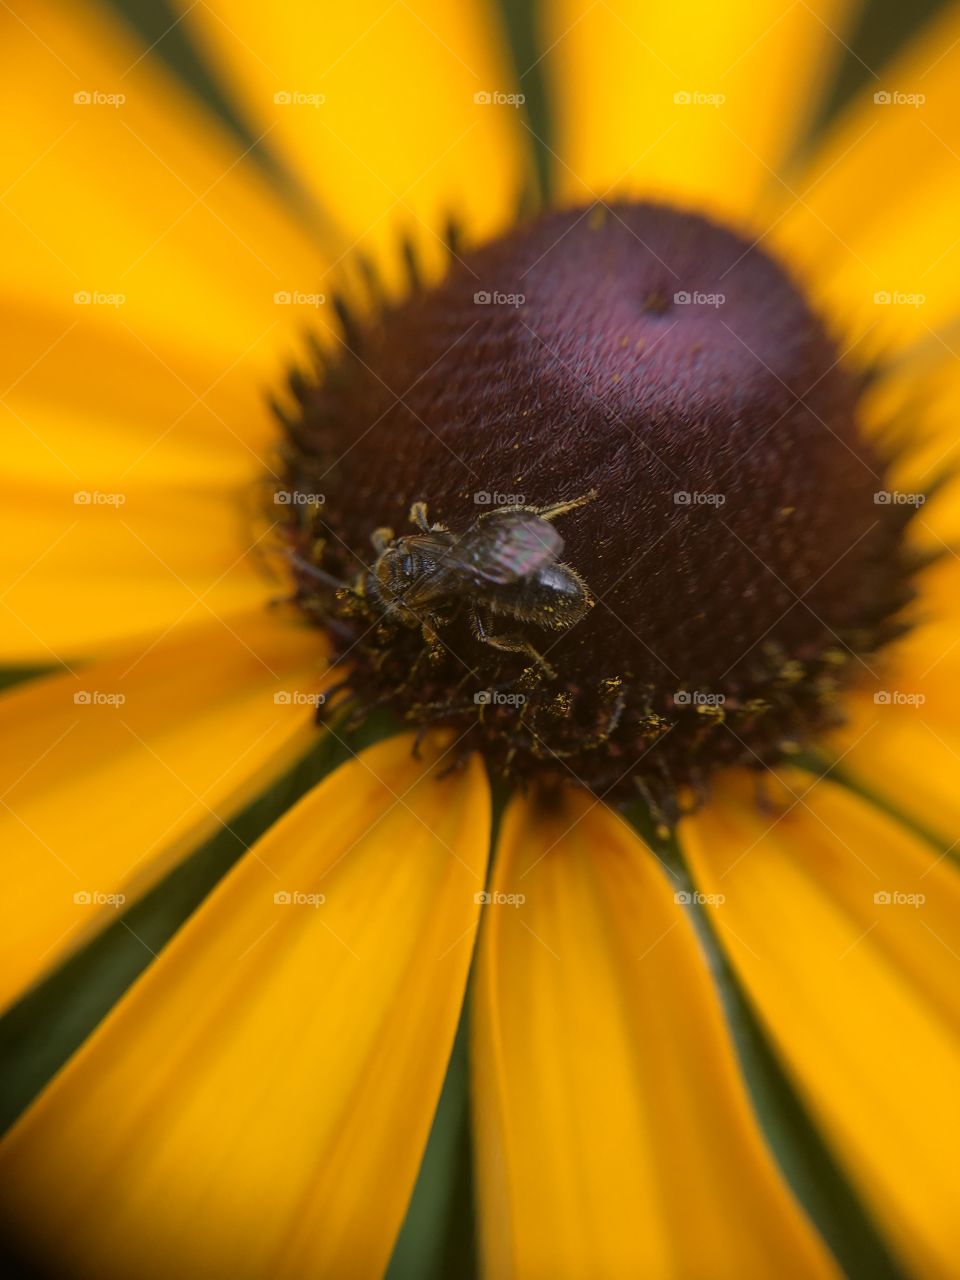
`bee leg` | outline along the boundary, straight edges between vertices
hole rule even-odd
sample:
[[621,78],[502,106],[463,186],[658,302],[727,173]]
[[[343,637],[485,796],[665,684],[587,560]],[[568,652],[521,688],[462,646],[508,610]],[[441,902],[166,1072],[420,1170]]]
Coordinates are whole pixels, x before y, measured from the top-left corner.
[[444,647],[438,632],[440,621],[435,615],[427,615],[426,617],[419,619],[422,637],[425,644],[428,648],[427,652],[431,655],[441,653]]
[[479,610],[475,608],[471,610],[471,624],[477,638],[494,648],[509,652],[525,653],[535,661],[549,678],[555,678],[556,673],[554,669],[547,661],[530,643],[520,636],[499,636],[491,634],[485,627]]
[[552,504],[536,509],[536,514],[542,519],[551,521],[566,513],[588,504],[598,497],[598,491],[594,489],[577,498],[569,501]]
[[374,549],[378,554],[382,554],[394,540],[395,536],[394,531],[388,527],[378,527],[371,535],[371,543]]
[[415,525],[423,532],[430,532],[445,531],[445,526],[438,523],[430,524],[427,513],[427,504],[421,500],[412,504],[408,518],[411,523]]
[[620,679],[608,679],[600,683],[600,693],[605,702],[604,723],[599,723],[584,745],[589,748],[596,748],[606,743],[619,726],[627,702],[627,698]]
[[430,532],[430,526],[427,515],[427,504],[422,501],[416,501],[411,506],[408,517],[410,522],[418,527],[422,532]]

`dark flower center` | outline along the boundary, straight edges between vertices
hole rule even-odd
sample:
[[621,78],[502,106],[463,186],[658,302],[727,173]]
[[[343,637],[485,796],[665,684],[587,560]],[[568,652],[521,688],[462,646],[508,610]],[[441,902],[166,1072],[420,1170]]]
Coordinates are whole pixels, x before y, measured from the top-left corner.
[[[293,375],[298,413],[285,415],[289,535],[301,605],[335,637],[359,712],[383,703],[414,724],[450,723],[499,770],[516,778],[545,773],[577,780],[614,799],[642,793],[667,815],[720,764],[770,764],[823,729],[836,716],[837,692],[893,633],[910,588],[902,535],[910,507],[876,500],[886,489],[883,461],[858,428],[859,382],[787,274],[755,245],[699,217],[652,205],[627,203],[552,214],[452,261],[443,283],[357,320],[341,305],[345,344],[308,375]],[[576,620],[544,611],[565,565],[586,590]],[[487,559],[497,538],[507,562],[508,581],[490,582]],[[556,517],[542,510],[593,492],[597,497]],[[407,517],[418,501],[428,508],[420,530]],[[392,595],[377,588],[389,570]]]

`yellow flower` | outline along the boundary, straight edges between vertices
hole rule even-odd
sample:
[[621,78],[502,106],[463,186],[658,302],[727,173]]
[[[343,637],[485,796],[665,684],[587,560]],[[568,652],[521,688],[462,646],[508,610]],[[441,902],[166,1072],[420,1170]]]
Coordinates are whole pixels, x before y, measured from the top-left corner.
[[[302,759],[318,735],[312,707],[340,676],[325,666],[321,633],[271,598],[251,493],[275,467],[280,435],[266,398],[309,353],[308,334],[338,343],[329,297],[364,255],[402,289],[398,228],[412,236],[429,281],[444,268],[443,223],[453,210],[479,243],[507,231],[539,165],[561,207],[645,196],[721,217],[786,264],[840,337],[843,363],[875,372],[860,401],[865,429],[906,423],[887,494],[921,497],[954,460],[957,366],[960,10],[952,4],[804,151],[799,147],[852,28],[846,0],[794,4],[543,0],[535,33],[515,5],[512,56],[500,13],[483,0],[187,3],[153,47],[106,4],[3,5],[4,493],[2,662],[47,671],[2,696],[3,1000],[10,1009]],[[243,854],[14,1123],[0,1148],[3,1217],[19,1254],[64,1276],[121,1277],[377,1277],[388,1266],[422,1162],[469,982],[471,1093],[480,1265],[490,1278],[956,1275],[960,948],[957,565],[955,491],[945,483],[910,523],[917,553],[942,553],[920,573],[908,630],[843,698],[845,725],[769,778],[764,806],[742,770],[718,772],[701,807],[645,841],[619,812],[585,789],[517,791],[496,825],[481,756],[448,773],[457,743],[435,734],[416,755],[409,733],[378,742],[327,775]],[[240,122],[231,130],[162,59],[199,48]]]

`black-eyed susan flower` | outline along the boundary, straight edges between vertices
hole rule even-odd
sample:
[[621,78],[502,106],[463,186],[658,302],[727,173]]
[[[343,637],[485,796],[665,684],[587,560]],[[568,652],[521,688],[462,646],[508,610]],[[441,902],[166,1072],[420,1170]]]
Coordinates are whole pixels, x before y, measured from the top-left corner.
[[[3,1047],[15,1067],[0,1165],[9,1256],[53,1276],[212,1278],[461,1274],[474,1211],[478,1267],[488,1277],[955,1276],[959,940],[956,463],[960,11],[950,5],[817,134],[809,129],[852,28],[846,3],[653,6],[622,0],[493,8],[483,3],[185,4],[148,33],[142,9],[49,2],[3,10],[4,421],[3,662],[27,675],[2,696]],[[457,1165],[458,1089],[468,1097],[473,1172]],[[116,968],[108,939],[127,936],[137,959]],[[301,798],[278,814],[283,782]]]

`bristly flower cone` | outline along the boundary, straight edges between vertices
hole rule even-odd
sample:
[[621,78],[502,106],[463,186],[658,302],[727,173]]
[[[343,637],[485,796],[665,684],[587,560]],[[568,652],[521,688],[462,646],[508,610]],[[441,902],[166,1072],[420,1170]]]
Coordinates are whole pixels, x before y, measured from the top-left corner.
[[[911,587],[902,534],[911,508],[875,499],[885,489],[884,464],[858,429],[859,382],[839,361],[837,348],[786,273],[758,247],[702,218],[646,203],[554,213],[452,261],[445,281],[359,324],[341,307],[345,345],[308,376],[293,375],[298,413],[286,416],[286,488],[323,495],[323,506],[292,506],[288,534],[297,556],[350,583],[376,558],[369,539],[379,525],[407,535],[410,503],[425,501],[432,519],[462,530],[497,503],[547,504],[597,490],[597,499],[556,522],[566,544],[561,558],[581,574],[597,603],[584,620],[564,633],[520,628],[556,671],[552,679],[527,656],[494,650],[471,634],[463,610],[431,649],[418,630],[387,623],[350,591],[335,593],[303,568],[297,571],[299,597],[310,618],[328,627],[346,659],[358,709],[385,704],[416,725],[448,721],[501,772],[518,778],[539,774],[575,779],[614,800],[644,794],[666,815],[719,764],[774,762],[836,717],[837,692],[894,632]],[[476,699],[485,690],[524,695],[521,704]]]

